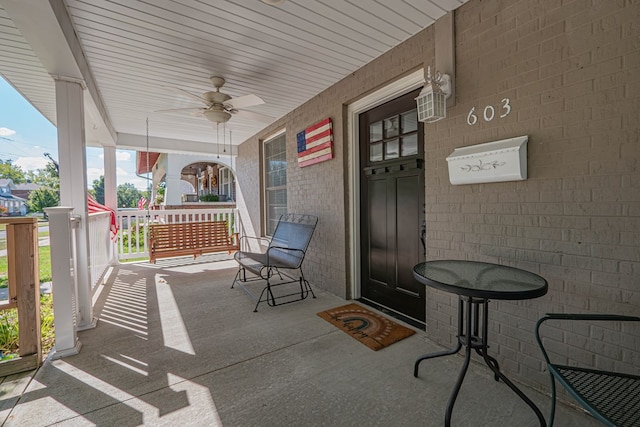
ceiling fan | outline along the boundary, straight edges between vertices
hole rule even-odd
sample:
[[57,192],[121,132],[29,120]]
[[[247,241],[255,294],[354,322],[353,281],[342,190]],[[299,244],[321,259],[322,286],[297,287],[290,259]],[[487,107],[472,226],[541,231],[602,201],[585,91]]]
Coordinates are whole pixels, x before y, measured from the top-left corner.
[[225,79],[217,76],[213,76],[209,78],[216,91],[206,91],[201,95],[194,94],[181,88],[174,88],[205,105],[202,107],[196,107],[160,110],[154,111],[159,113],[180,112],[189,112],[195,116],[203,116],[210,121],[218,124],[227,122],[232,116],[236,116],[252,120],[269,123],[275,119],[273,117],[258,113],[243,110],[244,108],[264,104],[264,101],[256,95],[252,94],[242,96],[234,98],[224,93],[220,92],[220,88],[225,84]]

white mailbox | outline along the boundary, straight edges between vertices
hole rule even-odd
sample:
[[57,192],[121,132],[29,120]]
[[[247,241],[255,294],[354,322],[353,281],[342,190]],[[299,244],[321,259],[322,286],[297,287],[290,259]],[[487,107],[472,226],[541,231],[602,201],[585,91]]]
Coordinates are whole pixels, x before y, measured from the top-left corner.
[[452,185],[523,180],[527,179],[527,148],[528,136],[521,136],[508,139],[458,148],[447,158],[450,181]]

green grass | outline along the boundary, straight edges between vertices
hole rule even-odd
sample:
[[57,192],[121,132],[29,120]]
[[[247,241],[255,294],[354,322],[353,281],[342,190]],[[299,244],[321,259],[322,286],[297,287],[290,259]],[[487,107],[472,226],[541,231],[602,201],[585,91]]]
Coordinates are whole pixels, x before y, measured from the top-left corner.
[[[52,280],[51,269],[50,246],[41,246],[39,249],[39,272],[40,282],[48,282]],[[6,288],[8,285],[8,260],[7,256],[2,256],[0,259],[0,288]]]

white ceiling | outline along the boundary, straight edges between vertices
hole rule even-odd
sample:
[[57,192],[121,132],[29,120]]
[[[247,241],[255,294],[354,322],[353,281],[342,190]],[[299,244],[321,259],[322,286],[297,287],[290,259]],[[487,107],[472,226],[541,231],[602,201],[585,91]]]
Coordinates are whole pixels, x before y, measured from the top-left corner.
[[[88,129],[98,131],[88,140],[108,145],[109,136],[120,147],[135,146],[146,133],[146,118],[153,137],[214,143],[216,131],[213,124],[204,118],[181,113],[153,113],[157,110],[201,106],[175,87],[199,94],[212,89],[209,76],[221,75],[228,81],[221,91],[235,97],[253,93],[262,98],[266,103],[246,110],[279,118],[346,76],[428,26],[445,13],[458,7],[468,0],[288,0],[279,6],[270,6],[256,0],[0,0],[0,73],[52,122],[56,123],[54,83],[51,74],[84,80],[88,88]],[[264,127],[264,123],[233,117],[226,125],[233,132],[234,145],[242,142]]]

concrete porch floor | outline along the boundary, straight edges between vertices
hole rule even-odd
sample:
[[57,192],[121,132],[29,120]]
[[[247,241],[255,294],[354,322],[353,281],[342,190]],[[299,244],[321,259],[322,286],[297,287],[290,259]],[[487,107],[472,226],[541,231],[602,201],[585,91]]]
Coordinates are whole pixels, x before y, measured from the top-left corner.
[[[35,374],[15,406],[0,412],[5,426],[136,426],[140,425],[249,426],[442,426],[447,402],[463,358],[450,356],[422,362],[420,379],[412,376],[414,359],[424,353],[442,350],[421,331],[376,353],[316,315],[320,311],[347,303],[342,299],[315,289],[317,298],[278,307],[261,306],[258,313],[253,313],[254,302],[240,289],[229,289],[236,270],[235,262],[205,255],[194,262],[184,258],[159,261],[155,264],[124,264],[115,268],[97,296],[94,315],[98,318],[97,328],[79,333],[82,346],[81,354],[45,363]],[[452,420],[453,426],[538,426],[534,413],[505,385],[494,381],[487,366],[472,363],[455,405]],[[599,426],[589,415],[561,404],[557,407],[556,426]],[[521,389],[548,415],[549,397],[525,387]]]

